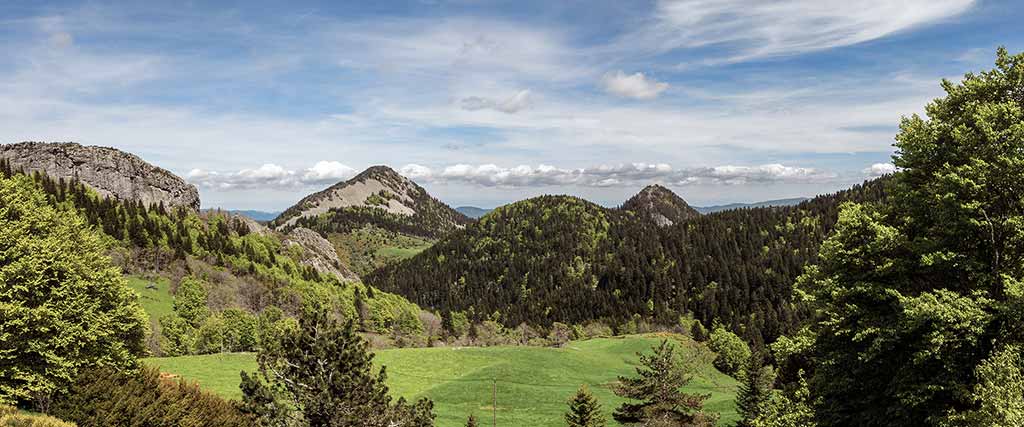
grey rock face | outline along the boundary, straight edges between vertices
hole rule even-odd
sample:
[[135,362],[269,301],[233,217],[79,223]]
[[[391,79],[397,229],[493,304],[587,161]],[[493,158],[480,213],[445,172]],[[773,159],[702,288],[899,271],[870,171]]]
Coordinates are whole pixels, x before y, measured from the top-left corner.
[[331,274],[339,278],[343,282],[356,281],[360,278],[353,272],[347,269],[341,262],[332,244],[314,231],[303,227],[296,227],[288,233],[285,242],[290,245],[298,245],[306,250],[307,257],[301,260],[301,264],[310,266],[322,274]]
[[171,172],[148,163],[136,156],[113,148],[81,145],[76,143],[57,143],[24,142],[20,143],[0,145],[0,158],[6,158],[14,168],[20,168],[28,172],[42,172],[54,178],[72,179],[76,177],[103,196],[108,196],[122,200],[139,200],[148,205],[163,202],[166,206],[183,207],[198,211],[200,207],[199,195],[196,188]]

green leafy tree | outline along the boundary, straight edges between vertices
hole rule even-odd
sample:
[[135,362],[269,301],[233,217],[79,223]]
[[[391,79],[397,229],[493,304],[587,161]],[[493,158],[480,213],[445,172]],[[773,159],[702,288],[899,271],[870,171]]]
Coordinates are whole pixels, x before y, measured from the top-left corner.
[[[383,367],[375,376],[372,371],[372,354],[367,352],[367,344],[356,332],[353,322],[340,323],[321,310],[303,314],[300,318],[298,328],[286,328],[282,330],[277,343],[263,346],[257,358],[259,365],[259,376],[243,374],[244,402],[248,412],[262,416],[261,421],[264,425],[349,426],[383,427],[393,425],[428,426],[433,424],[432,403],[424,398],[410,407],[402,400],[392,405],[385,382],[386,375]],[[292,410],[281,411],[285,407]]]
[[606,422],[605,416],[602,413],[601,406],[597,400],[590,392],[586,385],[582,385],[577,392],[569,402],[569,410],[565,415],[567,426],[572,427],[604,427]]
[[817,319],[812,354],[815,368],[809,386],[820,426],[856,425],[939,425],[985,408],[985,398],[978,391],[985,360],[998,360],[997,351],[1023,342],[1020,326],[1020,279],[1024,277],[1024,99],[1024,54],[1012,56],[1000,48],[994,70],[966,75],[962,83],[942,82],[947,95],[926,106],[927,119],[915,115],[902,121],[893,163],[901,169],[891,190],[891,202],[883,206],[850,204],[843,207],[833,235],[821,246],[819,267],[809,269],[798,285],[814,303]]
[[168,314],[160,318],[159,322],[161,329],[160,347],[164,354],[171,356],[177,356],[194,354],[196,346],[196,330],[184,319],[176,315]]
[[125,368],[134,366],[136,357],[144,353],[144,341],[148,327],[145,315],[138,303],[136,294],[128,287],[119,270],[112,265],[101,237],[73,210],[52,207],[31,179],[21,174],[8,178],[0,178],[0,403],[20,403],[31,401],[40,409],[45,409],[52,395],[64,392],[81,369],[95,365]]
[[640,401],[640,403],[624,403],[612,414],[615,420],[624,424],[638,424],[664,426],[714,426],[717,420],[717,414],[702,412],[703,404],[711,395],[687,394],[679,389],[689,383],[692,377],[675,353],[675,347],[665,339],[656,347],[652,347],[653,354],[638,353],[640,364],[636,369],[638,377],[619,377],[619,383],[614,390],[616,395],[631,400]]
[[[811,405],[810,391],[801,371],[797,376],[797,381],[785,389],[781,390],[771,390],[767,399],[760,405],[759,412],[748,424],[753,427],[816,427],[815,415]],[[748,422],[746,417],[743,422]]]
[[751,350],[745,341],[735,334],[727,330],[720,325],[717,325],[712,332],[708,341],[708,347],[717,354],[713,363],[715,367],[725,373],[733,376],[737,375],[746,364],[751,356]]
[[191,276],[187,276],[180,281],[174,296],[173,309],[178,316],[185,320],[193,327],[198,328],[210,313],[207,303],[207,299],[208,295],[204,281]]

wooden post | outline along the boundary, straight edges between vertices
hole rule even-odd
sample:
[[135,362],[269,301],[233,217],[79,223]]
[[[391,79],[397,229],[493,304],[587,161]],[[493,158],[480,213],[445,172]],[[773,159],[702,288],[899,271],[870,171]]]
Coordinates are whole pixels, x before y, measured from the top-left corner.
[[492,427],[496,427],[496,378],[492,378]]

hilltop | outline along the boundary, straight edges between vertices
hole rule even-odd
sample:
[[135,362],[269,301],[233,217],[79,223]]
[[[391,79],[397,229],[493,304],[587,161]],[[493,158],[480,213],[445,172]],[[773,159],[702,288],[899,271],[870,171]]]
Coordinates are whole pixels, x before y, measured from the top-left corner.
[[633,212],[644,218],[649,219],[659,226],[668,226],[701,216],[699,212],[693,208],[684,200],[668,188],[655,184],[646,187],[623,204],[621,209]]
[[424,189],[387,166],[373,166],[352,178],[305,197],[271,222],[270,227],[286,233],[297,227],[304,227],[312,230],[331,242],[342,262],[361,276],[392,261],[409,257],[428,247],[439,238],[464,227],[473,221],[432,196]]
[[0,158],[6,159],[13,169],[28,172],[40,172],[54,179],[77,179],[102,196],[108,196],[123,201],[140,201],[146,205],[162,203],[168,207],[184,207],[197,212],[201,206],[197,189],[183,179],[164,169],[150,164],[133,154],[107,147],[85,146],[75,143],[20,142],[22,143],[0,145]]

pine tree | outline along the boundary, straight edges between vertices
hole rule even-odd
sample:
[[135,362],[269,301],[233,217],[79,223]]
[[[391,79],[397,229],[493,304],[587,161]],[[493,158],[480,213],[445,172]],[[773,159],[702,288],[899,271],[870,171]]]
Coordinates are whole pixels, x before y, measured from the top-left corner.
[[478,427],[478,424],[477,420],[474,415],[471,414],[468,418],[467,420],[466,427]]
[[385,369],[381,368],[377,375],[373,375],[372,354],[367,352],[367,343],[357,334],[351,321],[341,324],[323,310],[300,315],[298,330],[286,330],[281,337],[258,354],[261,382],[247,381],[245,401],[262,402],[266,407],[267,396],[273,396],[295,410],[289,417],[300,418],[310,426],[350,426],[383,427],[391,425],[430,426],[433,422],[430,402],[424,399],[409,407],[403,400],[393,405],[388,394]]
[[597,400],[589,391],[586,385],[582,385],[578,390],[574,397],[569,402],[569,411],[565,415],[567,426],[572,427],[604,427],[606,421],[604,416],[601,412],[601,406]]
[[743,380],[738,389],[736,399],[737,408],[742,418],[736,427],[754,427],[753,421],[762,413],[762,406],[769,399],[774,380],[774,372],[770,366],[764,366],[761,353],[755,353],[749,360]]
[[691,376],[676,356],[674,346],[664,339],[659,346],[652,348],[654,354],[648,355],[639,352],[640,364],[636,369],[638,378],[619,377],[619,384],[614,391],[616,395],[632,400],[638,400],[642,403],[623,403],[613,414],[613,418],[620,423],[627,424],[641,423],[674,426],[714,426],[717,420],[717,414],[702,412],[703,402],[711,396],[682,393],[679,389],[689,383]]

